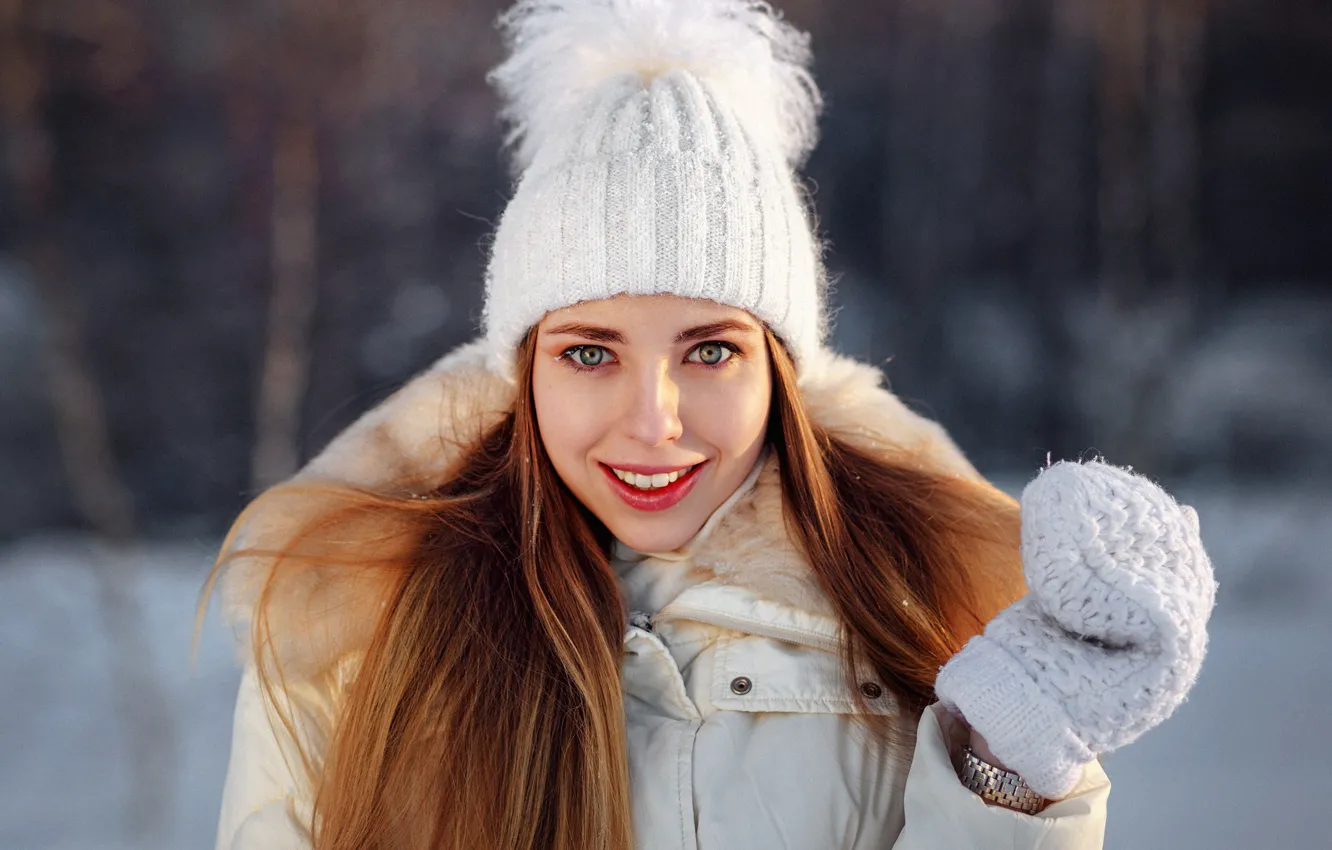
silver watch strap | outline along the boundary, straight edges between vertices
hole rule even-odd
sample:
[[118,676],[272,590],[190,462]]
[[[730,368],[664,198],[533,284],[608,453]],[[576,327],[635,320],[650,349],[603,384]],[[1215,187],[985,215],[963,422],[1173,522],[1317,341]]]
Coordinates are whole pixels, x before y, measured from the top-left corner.
[[957,767],[959,778],[963,785],[986,800],[1011,809],[1033,815],[1042,810],[1049,801],[1030,789],[1019,774],[995,766],[977,757],[969,746],[964,746]]

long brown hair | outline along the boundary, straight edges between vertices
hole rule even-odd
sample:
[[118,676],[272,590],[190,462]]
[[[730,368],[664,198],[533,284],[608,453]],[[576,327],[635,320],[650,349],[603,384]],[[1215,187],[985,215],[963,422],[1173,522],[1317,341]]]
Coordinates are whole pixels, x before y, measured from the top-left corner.
[[[511,410],[471,448],[447,482],[423,498],[328,487],[313,488],[331,504],[277,552],[223,548],[213,577],[235,557],[263,558],[272,563],[252,621],[255,661],[265,690],[287,729],[293,731],[283,669],[273,648],[284,637],[267,616],[275,586],[300,579],[302,567],[367,571],[384,588],[382,605],[320,753],[301,748],[305,772],[314,789],[314,846],[320,850],[363,848],[629,850],[632,838],[623,701],[619,676],[625,614],[608,557],[609,534],[560,481],[547,457],[537,428],[532,395],[533,333],[520,348],[518,393]],[[786,525],[844,624],[846,669],[851,687],[857,670],[874,672],[912,718],[931,700],[935,672],[991,616],[1022,593],[1017,547],[1017,511],[1013,501],[987,485],[918,469],[917,458],[864,450],[811,422],[797,390],[794,367],[779,339],[767,332],[774,386],[769,439],[780,461]],[[862,718],[885,741],[906,724],[868,715]],[[256,504],[294,489],[284,484],[259,497]]]

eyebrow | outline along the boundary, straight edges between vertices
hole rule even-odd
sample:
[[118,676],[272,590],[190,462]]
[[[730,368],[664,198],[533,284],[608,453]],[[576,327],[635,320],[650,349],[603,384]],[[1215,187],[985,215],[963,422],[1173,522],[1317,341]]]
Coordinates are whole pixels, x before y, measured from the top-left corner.
[[550,335],[568,335],[577,336],[598,342],[617,343],[621,344],[625,343],[625,337],[618,331],[604,327],[590,325],[574,322],[559,325],[548,330]]
[[699,341],[715,337],[729,331],[745,333],[757,333],[758,329],[753,323],[734,319],[728,319],[702,325],[682,331],[675,337],[675,342],[679,343]]
[[[684,330],[675,336],[675,344],[709,339],[729,331],[745,333],[755,333],[759,330],[753,323],[740,320],[729,319],[709,323]],[[548,330],[550,335],[574,335],[597,342],[623,344],[627,341],[622,333],[610,328],[574,322],[559,325]]]

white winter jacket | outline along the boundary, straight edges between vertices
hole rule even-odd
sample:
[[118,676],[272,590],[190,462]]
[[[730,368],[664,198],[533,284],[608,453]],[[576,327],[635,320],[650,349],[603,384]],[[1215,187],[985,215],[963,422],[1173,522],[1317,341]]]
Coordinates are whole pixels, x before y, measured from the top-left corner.
[[[921,715],[910,759],[879,751],[850,716],[856,710],[838,656],[839,627],[829,604],[785,535],[777,461],[768,458],[683,552],[654,557],[687,561],[658,571],[666,584],[637,588],[632,598],[667,597],[659,611],[633,611],[625,630],[622,668],[636,844],[642,850],[963,850],[986,848],[1085,850],[1102,847],[1109,782],[1099,763],[1091,762],[1071,794],[1034,817],[987,805],[960,784],[951,765],[948,741],[966,737],[963,725],[933,705]],[[441,457],[440,428],[459,436],[484,427],[507,405],[505,385],[481,370],[471,349],[463,348],[347,429],[301,476],[370,485],[410,469],[426,484],[445,475],[453,458]],[[269,616],[279,634],[297,732],[316,755],[322,748],[366,636],[357,605],[377,604],[375,592],[347,574],[316,575],[274,601]],[[268,715],[252,666],[246,667],[237,704],[232,749],[218,833],[218,850],[282,850],[309,847],[310,796],[286,731]],[[907,448],[922,465],[949,474],[976,475],[939,428],[911,413],[880,385],[878,371],[831,355],[825,363],[807,367],[801,390],[815,420],[860,445]],[[230,609],[242,620],[263,573],[239,567],[224,586]],[[290,510],[250,521],[245,541],[270,543],[297,519]],[[886,688],[867,680],[860,685],[875,712],[896,709]]]

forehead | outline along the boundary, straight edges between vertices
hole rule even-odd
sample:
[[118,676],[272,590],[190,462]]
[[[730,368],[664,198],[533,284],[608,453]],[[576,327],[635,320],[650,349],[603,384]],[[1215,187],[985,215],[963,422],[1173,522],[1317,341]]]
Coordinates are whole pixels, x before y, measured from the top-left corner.
[[723,321],[743,322],[758,332],[761,326],[746,310],[707,300],[663,294],[659,295],[622,295],[611,298],[585,302],[550,312],[541,320],[540,329],[545,333],[569,323],[593,325],[619,331],[631,339],[638,337],[672,336],[683,329]]

